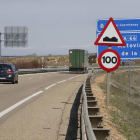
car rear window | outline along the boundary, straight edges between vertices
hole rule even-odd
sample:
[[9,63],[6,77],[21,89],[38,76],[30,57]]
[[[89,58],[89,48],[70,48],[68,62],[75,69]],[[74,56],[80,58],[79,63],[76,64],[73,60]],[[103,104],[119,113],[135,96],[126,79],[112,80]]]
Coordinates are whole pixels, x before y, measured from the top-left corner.
[[10,69],[11,71],[11,66],[4,64],[0,64],[0,70],[9,70]]

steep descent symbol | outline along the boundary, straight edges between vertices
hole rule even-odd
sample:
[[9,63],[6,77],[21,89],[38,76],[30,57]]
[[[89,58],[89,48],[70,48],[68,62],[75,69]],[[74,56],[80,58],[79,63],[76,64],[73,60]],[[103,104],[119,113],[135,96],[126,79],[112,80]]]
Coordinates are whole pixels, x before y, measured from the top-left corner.
[[112,42],[118,42],[118,39],[115,37],[110,38],[106,36],[107,37],[103,38],[103,41]]

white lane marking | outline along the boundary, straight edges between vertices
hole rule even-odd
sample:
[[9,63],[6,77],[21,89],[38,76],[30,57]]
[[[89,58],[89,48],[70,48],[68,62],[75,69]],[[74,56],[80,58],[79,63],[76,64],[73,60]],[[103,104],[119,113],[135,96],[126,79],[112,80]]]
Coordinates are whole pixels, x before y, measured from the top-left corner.
[[56,85],[58,83],[54,83],[56,84],[53,84],[45,88],[47,90],[52,87]]
[[34,78],[32,78],[27,79],[30,80]]
[[66,81],[68,80],[64,80],[62,81],[56,83],[61,83]]
[[72,77],[67,80],[69,80],[75,78],[73,77]]
[[0,113],[0,118],[6,114],[11,111],[25,102],[30,99],[38,95],[44,91],[40,91],[36,93],[20,101],[12,106],[1,112]]

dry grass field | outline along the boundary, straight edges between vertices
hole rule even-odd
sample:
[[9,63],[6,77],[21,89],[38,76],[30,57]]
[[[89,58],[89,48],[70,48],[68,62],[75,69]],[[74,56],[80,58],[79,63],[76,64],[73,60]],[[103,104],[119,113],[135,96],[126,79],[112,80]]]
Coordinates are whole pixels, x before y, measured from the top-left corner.
[[[140,140],[140,98],[140,79],[139,74],[140,76],[140,71],[132,71],[131,74],[131,94],[129,94],[129,72],[127,71],[125,72],[121,72],[112,74],[111,77],[111,97],[110,101],[111,107],[112,107],[117,109],[110,111],[110,113],[112,117],[112,123],[114,123],[116,127],[122,134],[126,136],[128,140]],[[99,85],[100,87],[104,92],[106,95],[106,78],[103,83],[102,81]]]
[[[69,56],[27,56],[29,57],[25,56],[27,57],[2,57],[2,62],[7,63],[13,63],[16,67],[18,69],[36,68],[41,68],[43,64],[43,67],[52,66],[66,66],[64,65],[68,66],[69,64]],[[88,57],[90,62],[89,65],[92,65],[96,63],[97,62],[96,60],[96,56],[92,57],[94,56],[90,55]]]
[[68,67],[69,61],[69,57],[67,56],[50,56],[42,57],[37,56],[35,57],[4,57],[2,58],[2,62],[7,63],[13,63],[16,67],[17,68],[19,69],[26,68],[24,69],[29,68],[41,68],[43,64],[43,67],[52,66],[62,66],[67,65]]

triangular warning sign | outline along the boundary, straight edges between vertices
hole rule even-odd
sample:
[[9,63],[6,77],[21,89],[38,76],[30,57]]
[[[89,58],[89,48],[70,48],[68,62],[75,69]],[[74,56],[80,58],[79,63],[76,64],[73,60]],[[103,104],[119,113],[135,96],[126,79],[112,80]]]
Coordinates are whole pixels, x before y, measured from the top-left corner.
[[94,44],[97,45],[112,46],[126,46],[126,44],[124,40],[123,39],[123,38],[120,33],[113,19],[114,18],[110,18],[109,20],[102,31],[97,39]]

